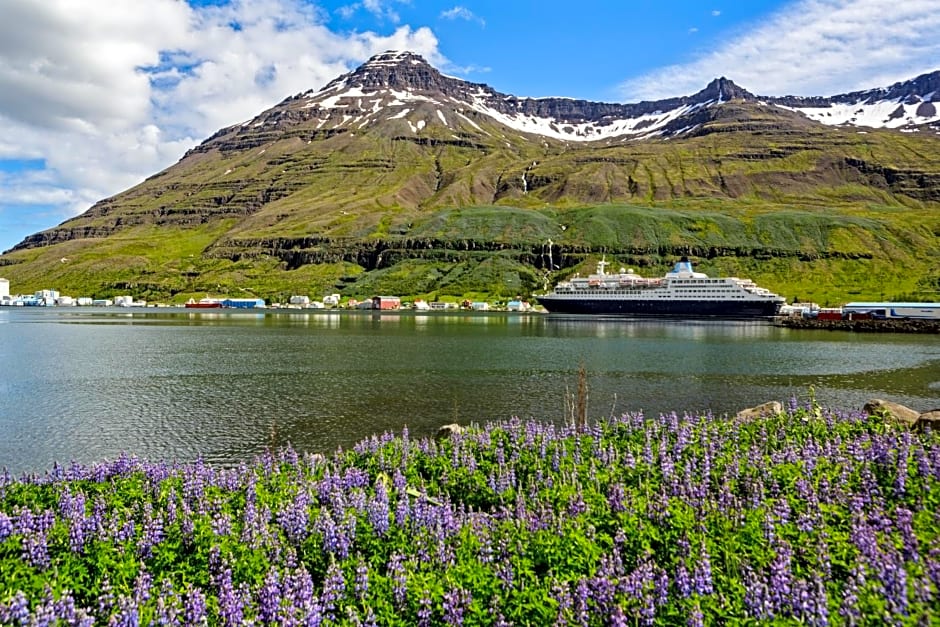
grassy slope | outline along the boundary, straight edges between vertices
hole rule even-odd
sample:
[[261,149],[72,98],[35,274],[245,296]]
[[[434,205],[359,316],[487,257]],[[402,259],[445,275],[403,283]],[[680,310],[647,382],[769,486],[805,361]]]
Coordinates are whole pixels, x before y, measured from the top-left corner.
[[[117,228],[111,237],[82,239],[5,255],[0,270],[17,293],[52,287],[69,294],[103,296],[129,292],[143,298],[179,301],[207,292],[279,299],[297,292],[317,297],[343,286],[343,294],[362,297],[377,293],[444,297],[526,295],[574,271],[590,271],[600,255],[650,274],[663,273],[681,252],[690,252],[703,272],[746,276],[787,296],[826,304],[865,299],[938,299],[940,272],[933,265],[940,232],[939,204],[919,199],[918,177],[888,183],[884,171],[940,174],[940,156],[936,138],[888,132],[863,133],[812,126],[778,127],[774,118],[751,112],[746,132],[713,132],[686,140],[589,146],[527,141],[496,126],[483,126],[470,143],[460,144],[453,129],[429,126],[422,137],[437,144],[402,139],[404,126],[381,133],[336,135],[313,143],[293,137],[243,151],[197,153],[63,226]],[[341,251],[374,242],[401,249],[377,269],[366,273],[351,254],[328,263],[287,270],[277,242],[313,237],[330,238]],[[520,254],[536,255],[550,240],[566,249],[561,272],[549,275],[520,260]],[[731,109],[712,124],[712,131],[741,127],[740,112]],[[873,166],[849,167],[849,160]]]

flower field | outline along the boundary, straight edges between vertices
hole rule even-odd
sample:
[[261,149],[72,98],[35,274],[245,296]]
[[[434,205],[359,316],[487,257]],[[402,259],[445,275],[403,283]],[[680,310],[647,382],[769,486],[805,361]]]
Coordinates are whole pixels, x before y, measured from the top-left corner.
[[407,433],[379,435],[329,457],[299,456],[289,447],[237,468],[152,463],[127,457],[90,466],[55,467],[42,477],[0,477],[0,624],[9,625],[604,625],[791,624],[831,625],[937,624],[940,596],[940,433],[911,431],[877,417],[793,403],[779,415],[747,420],[730,417],[627,414],[582,429],[518,420],[473,427],[446,440],[411,439]]

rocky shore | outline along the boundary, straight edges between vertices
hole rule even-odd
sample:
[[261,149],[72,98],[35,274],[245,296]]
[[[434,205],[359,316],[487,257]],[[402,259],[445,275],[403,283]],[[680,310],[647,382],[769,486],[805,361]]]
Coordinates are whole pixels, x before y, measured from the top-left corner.
[[940,333],[940,320],[906,319],[852,319],[834,320],[810,318],[788,317],[776,319],[775,324],[791,328],[802,329],[812,329],[835,330],[862,332],[928,333]]

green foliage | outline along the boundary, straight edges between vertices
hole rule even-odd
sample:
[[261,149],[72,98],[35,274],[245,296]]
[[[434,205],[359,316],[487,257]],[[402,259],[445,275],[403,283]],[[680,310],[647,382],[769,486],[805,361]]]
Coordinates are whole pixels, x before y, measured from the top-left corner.
[[699,613],[705,623],[786,624],[826,619],[833,624],[929,619],[940,593],[936,579],[940,488],[932,465],[940,443],[936,432],[911,432],[878,416],[833,412],[817,405],[811,391],[807,405],[757,419],[629,415],[577,428],[518,421],[474,427],[443,441],[411,441],[407,435],[372,437],[351,451],[300,459],[289,448],[235,469],[151,464],[125,458],[90,468],[59,468],[35,481],[3,478],[0,489],[0,623],[9,622],[20,597],[33,617],[67,611],[49,600],[70,598],[79,612],[103,622],[125,620],[131,610],[143,622],[166,620],[167,609],[187,604],[194,589],[206,595],[209,624],[223,624],[236,603],[244,619],[267,623],[317,615],[328,624],[353,625],[371,616],[379,624],[455,623],[457,607],[465,625],[495,625],[499,617],[519,625],[577,621],[602,626],[615,614],[630,622],[648,619],[651,624],[683,624]]

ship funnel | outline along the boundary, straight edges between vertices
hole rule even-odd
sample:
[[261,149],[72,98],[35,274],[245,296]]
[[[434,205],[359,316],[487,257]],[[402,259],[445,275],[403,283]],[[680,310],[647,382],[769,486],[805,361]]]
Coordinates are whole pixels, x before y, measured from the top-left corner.
[[674,273],[692,273],[693,271],[691,262],[687,258],[683,258],[683,259],[676,263],[673,270]]

